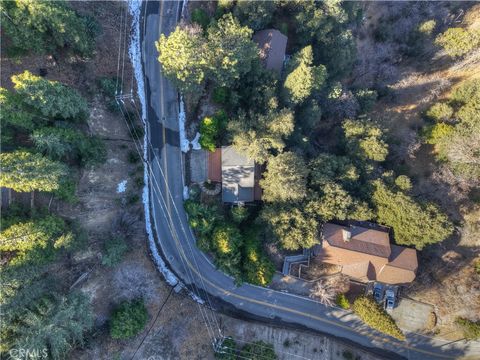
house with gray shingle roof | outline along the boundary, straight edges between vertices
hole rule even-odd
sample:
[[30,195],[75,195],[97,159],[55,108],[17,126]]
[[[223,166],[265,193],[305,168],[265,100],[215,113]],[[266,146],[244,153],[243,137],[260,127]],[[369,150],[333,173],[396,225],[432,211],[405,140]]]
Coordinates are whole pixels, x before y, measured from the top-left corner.
[[254,201],[254,190],[255,182],[254,178],[255,170],[255,166],[254,161],[240,154],[231,146],[226,146],[221,148],[221,164],[222,186],[222,198],[223,202],[231,203],[248,202]]

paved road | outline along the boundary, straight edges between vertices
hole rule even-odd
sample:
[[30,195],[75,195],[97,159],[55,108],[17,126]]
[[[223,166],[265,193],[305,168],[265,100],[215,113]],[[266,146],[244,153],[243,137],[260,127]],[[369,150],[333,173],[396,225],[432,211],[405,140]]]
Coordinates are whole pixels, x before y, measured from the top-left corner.
[[[144,26],[142,42],[146,80],[147,114],[151,144],[150,161],[152,169],[152,180],[150,186],[152,215],[159,247],[170,267],[184,283],[199,294],[213,308],[223,310],[230,309],[247,313],[251,316],[278,322],[293,324],[352,341],[362,346],[372,348],[386,358],[404,357],[410,359],[452,359],[457,358],[466,352],[471,353],[472,349],[463,343],[449,343],[434,341],[418,335],[408,334],[406,342],[401,342],[370,329],[362,323],[354,316],[344,311],[326,307],[309,299],[250,285],[236,286],[230,277],[217,270],[197,248],[182,205],[183,183],[183,160],[179,145],[178,120],[178,98],[176,90],[162,75],[154,43],[161,33],[169,34],[175,27],[182,3],[171,1],[160,2],[150,1],[145,5]],[[220,336],[219,326],[214,312],[201,307],[207,328],[212,339]]]

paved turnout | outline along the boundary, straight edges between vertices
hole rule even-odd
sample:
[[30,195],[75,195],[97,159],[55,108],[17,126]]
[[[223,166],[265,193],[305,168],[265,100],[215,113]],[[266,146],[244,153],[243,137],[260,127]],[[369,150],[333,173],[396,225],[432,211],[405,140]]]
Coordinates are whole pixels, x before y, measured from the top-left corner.
[[[147,115],[151,145],[149,160],[152,170],[150,187],[153,224],[156,230],[157,243],[170,267],[184,283],[201,296],[210,305],[215,309],[240,311],[265,320],[307,328],[351,341],[369,348],[387,358],[430,359],[454,359],[466,354],[472,355],[474,350],[463,342],[449,343],[409,333],[407,342],[402,342],[375,331],[364,325],[353,315],[345,311],[327,307],[309,299],[246,284],[237,287],[231,278],[215,268],[207,258],[196,248],[194,237],[189,227],[183,207],[183,160],[179,145],[178,120],[178,94],[172,85],[163,77],[154,43],[161,33],[168,35],[175,27],[183,3],[172,1],[149,1],[144,4],[142,48],[146,86]],[[206,328],[212,338],[217,338],[221,335],[215,312],[200,307],[204,313]]]

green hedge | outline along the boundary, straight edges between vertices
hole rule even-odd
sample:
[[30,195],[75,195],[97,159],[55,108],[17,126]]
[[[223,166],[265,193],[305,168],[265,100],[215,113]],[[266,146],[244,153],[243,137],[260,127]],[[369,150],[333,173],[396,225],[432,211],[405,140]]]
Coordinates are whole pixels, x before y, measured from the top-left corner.
[[405,340],[405,336],[388,313],[377,303],[371,297],[361,296],[354,301],[353,306],[354,312],[369,326],[377,330],[400,340]]

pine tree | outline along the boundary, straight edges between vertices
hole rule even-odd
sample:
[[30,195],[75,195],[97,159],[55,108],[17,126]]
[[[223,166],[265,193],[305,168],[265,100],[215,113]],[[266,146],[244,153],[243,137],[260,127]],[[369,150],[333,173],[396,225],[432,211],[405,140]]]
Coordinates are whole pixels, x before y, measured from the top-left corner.
[[0,167],[1,171],[0,178],[0,186],[10,188],[16,191],[21,192],[42,191],[51,192],[59,189],[62,183],[63,178],[67,175],[67,170],[66,166],[58,162],[54,162],[40,155],[20,150],[9,153],[4,153],[0,154]]
[[44,117],[67,119],[77,119],[82,120],[86,118],[88,114],[88,108],[87,103],[83,97],[75,90],[56,81],[47,80],[41,77],[34,75],[27,70],[21,74],[15,75],[11,78],[16,91],[22,98],[24,103],[39,111]]

